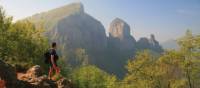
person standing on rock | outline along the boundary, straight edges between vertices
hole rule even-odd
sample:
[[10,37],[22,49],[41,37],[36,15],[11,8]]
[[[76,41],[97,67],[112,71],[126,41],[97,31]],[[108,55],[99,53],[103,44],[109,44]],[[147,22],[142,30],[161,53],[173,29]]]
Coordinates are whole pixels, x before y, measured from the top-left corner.
[[50,65],[48,77],[50,80],[53,72],[54,70],[58,76],[59,72],[60,74],[60,70],[58,66],[57,65],[57,61],[59,58],[56,52],[56,48],[57,48],[56,42],[54,42],[53,41],[52,46],[49,52],[50,56],[49,62],[51,63],[49,63]]

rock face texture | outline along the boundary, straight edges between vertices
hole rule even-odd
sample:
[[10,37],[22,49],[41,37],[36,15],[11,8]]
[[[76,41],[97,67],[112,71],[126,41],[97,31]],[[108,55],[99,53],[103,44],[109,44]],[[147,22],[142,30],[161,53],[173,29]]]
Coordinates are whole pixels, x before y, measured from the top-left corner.
[[2,86],[4,87],[1,86],[3,85],[0,85],[1,88],[32,88],[73,88],[73,86],[70,80],[66,79],[67,78],[62,78],[57,81],[54,81],[47,79],[47,76],[42,74],[43,73],[41,67],[38,65],[32,67],[28,70],[27,71],[26,73],[17,73],[17,75],[15,71],[11,65],[7,64],[0,60],[0,82],[4,82],[6,84]]
[[17,76],[20,81],[22,82],[20,86],[25,86],[25,88],[73,88],[71,81],[67,80],[66,78],[62,78],[57,81],[53,81],[48,79],[47,76],[42,74],[43,73],[41,67],[38,65],[32,67],[25,73],[18,73],[18,76]]
[[129,58],[130,59],[134,54],[136,45],[136,41],[132,35],[131,35],[130,31],[130,27],[126,22],[119,18],[117,18],[113,20],[110,25],[109,30],[108,44],[107,53],[109,53],[109,63],[106,63],[110,65],[106,68],[108,68],[108,73],[110,68],[111,69],[113,70],[109,72],[111,73],[114,73],[119,77],[121,78],[124,74],[125,76],[125,69],[123,68]]
[[[58,49],[62,56],[69,59],[68,61],[73,63],[74,61],[74,55],[76,50],[80,48],[85,49],[85,50],[89,57],[89,62],[93,64],[99,64],[99,59],[102,58],[103,54],[105,52],[107,45],[107,39],[104,27],[103,26],[100,22],[92,17],[86,13],[85,13],[83,5],[80,3],[74,3],[69,5],[58,8],[42,13],[33,16],[27,19],[38,25],[41,23],[44,23],[44,25],[47,31],[46,34],[50,41],[54,41],[58,43],[59,49]],[[65,54],[67,53],[68,55]]]
[[[76,50],[80,48],[85,49],[87,54],[89,55],[89,62],[93,64],[97,64],[99,63],[99,59],[102,57],[107,45],[107,40],[104,27],[103,26],[100,22],[84,12],[85,11],[79,10],[81,12],[78,12],[63,18],[60,20],[58,22],[54,28],[48,32],[49,38],[52,40],[50,41],[55,41],[61,46],[63,46],[63,48],[59,48],[64,52],[60,52],[63,54],[61,55],[65,55],[65,51],[68,51],[68,54],[73,55]],[[74,62],[74,58],[67,57],[70,59],[68,61],[72,63]],[[79,8],[82,9],[83,7]]]
[[140,50],[144,49],[148,49],[156,52],[163,52],[163,50],[158,41],[156,40],[154,35],[152,34],[151,34],[149,39],[144,37],[139,39],[137,42],[137,45],[138,49],[142,49]]
[[121,19],[117,18],[113,20],[110,25],[109,32],[109,42],[113,44],[111,45],[119,48],[121,49],[119,50],[133,50],[135,46],[136,42],[136,39],[135,41],[134,37],[131,36],[130,30],[130,26],[124,21]]
[[54,29],[49,32],[49,36],[50,34],[52,38],[52,41],[57,41],[59,44],[63,44],[64,43],[68,46],[68,50],[74,50],[77,48],[82,48],[86,49],[90,51],[100,51],[104,49],[105,49],[107,40],[106,39],[105,30],[102,24],[101,23],[90,16],[84,13],[77,13],[79,14],[75,14],[62,19],[58,23],[54,28]]
[[39,77],[42,76],[42,70],[40,66],[39,65],[35,65],[37,66],[34,66],[27,71],[26,76],[33,78]]
[[110,25],[109,31],[109,35],[113,37],[114,38],[125,39],[123,38],[130,37],[130,26],[125,22],[121,19],[117,18],[113,20]]
[[[89,64],[93,64],[110,73],[115,74],[119,77],[123,76],[125,72],[124,65],[126,64],[127,60],[131,58],[135,54],[136,50],[141,49],[148,49],[157,50],[158,43],[153,36],[149,39],[143,38],[145,39],[142,39],[137,42],[131,34],[130,31],[130,27],[126,22],[119,18],[114,19],[111,23],[109,29],[109,36],[106,36],[105,28],[103,26],[99,21],[89,15],[84,11],[84,7],[83,4],[79,3],[75,3],[68,5],[58,8],[45,12],[34,15],[25,19],[35,23],[36,26],[40,26],[42,24],[45,28],[47,32],[45,34],[48,38],[50,42],[54,41],[58,43],[58,51],[61,56],[68,60],[65,62],[69,62],[69,64],[76,66],[76,55],[75,51],[80,48],[85,50],[87,55],[88,55],[88,60]],[[157,52],[160,53],[159,49]]]
[[5,86],[9,88],[15,88],[15,84],[17,83],[17,76],[16,76],[14,68],[10,65],[5,63],[4,62],[0,60],[0,80],[6,81],[5,82]]

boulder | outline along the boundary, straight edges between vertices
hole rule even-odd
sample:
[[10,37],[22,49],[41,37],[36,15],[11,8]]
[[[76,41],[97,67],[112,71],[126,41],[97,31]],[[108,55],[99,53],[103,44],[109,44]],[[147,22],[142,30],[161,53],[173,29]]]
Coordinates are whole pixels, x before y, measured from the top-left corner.
[[3,82],[4,81],[6,87],[10,88],[14,88],[16,83],[17,83],[17,79],[16,74],[14,68],[10,65],[6,63],[4,63],[4,62],[0,60],[0,80]]
[[73,88],[73,86],[71,80],[67,80],[66,78],[63,78],[57,81],[58,88]]
[[38,65],[36,65],[34,66],[29,69],[28,69],[26,73],[18,73],[18,79],[20,80],[21,84],[20,86],[25,86],[25,88],[72,88],[72,84],[71,86],[72,83],[65,78],[63,78],[57,81],[49,80],[46,75],[44,75],[42,74],[42,70],[40,66]]
[[28,77],[30,77],[34,78],[42,76],[42,70],[40,66],[38,65],[36,65],[34,66],[27,71],[27,73],[26,73]]
[[16,73],[13,67],[10,65],[0,60],[0,88],[31,88],[73,88],[71,81],[63,77],[57,81],[49,80],[46,75],[42,74],[42,70],[40,66],[38,65],[36,65],[27,70],[27,72],[25,73]]

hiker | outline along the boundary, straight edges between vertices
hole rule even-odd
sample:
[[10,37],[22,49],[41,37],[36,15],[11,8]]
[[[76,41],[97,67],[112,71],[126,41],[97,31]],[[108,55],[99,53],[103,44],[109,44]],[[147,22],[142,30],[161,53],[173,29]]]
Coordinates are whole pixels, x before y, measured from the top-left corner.
[[58,66],[57,65],[57,61],[59,57],[58,56],[56,52],[56,47],[57,49],[56,42],[53,42],[51,48],[49,52],[50,55],[49,62],[50,67],[49,70],[48,78],[51,79],[51,77],[54,70],[58,76],[59,72],[60,74],[60,70]]

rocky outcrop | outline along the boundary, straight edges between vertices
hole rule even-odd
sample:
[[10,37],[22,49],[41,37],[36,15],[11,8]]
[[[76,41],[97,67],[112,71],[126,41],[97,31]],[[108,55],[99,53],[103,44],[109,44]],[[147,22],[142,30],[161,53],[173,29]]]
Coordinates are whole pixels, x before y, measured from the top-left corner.
[[30,78],[36,78],[42,76],[42,70],[40,66],[38,65],[36,65],[31,68],[26,72],[26,76]]
[[[113,20],[110,25],[109,32],[109,46],[114,48],[119,48],[118,49],[119,52],[120,51],[128,53],[132,53],[133,54],[135,50],[140,50],[149,49],[156,52],[162,52],[163,50],[158,41],[156,40],[154,35],[152,34],[151,34],[149,39],[145,37],[140,38],[136,43],[136,41],[133,36],[132,36],[130,32],[130,28],[128,24],[124,21],[121,19],[117,18]],[[116,49],[114,49],[116,50],[118,50]],[[130,52],[131,51],[133,52]]]
[[136,42],[136,41],[133,36],[131,36],[130,30],[130,26],[124,21],[121,19],[117,18],[113,20],[110,25],[109,32],[109,43],[111,43],[111,46],[115,46],[116,47],[121,49],[119,50],[133,50],[135,46]]
[[[109,30],[108,44],[107,53],[109,53],[108,57],[110,58],[106,60],[108,61],[103,63],[105,63],[108,64],[106,68],[107,69],[108,69],[108,72],[116,74],[118,77],[122,78],[125,73],[125,69],[123,68],[126,63],[126,61],[134,55],[136,45],[136,41],[132,35],[131,36],[130,30],[130,26],[124,21],[121,19],[117,18],[113,20],[110,25]],[[111,72],[109,69],[112,69]]]
[[144,37],[139,39],[137,42],[137,48],[141,50],[147,49],[151,50],[155,52],[163,52],[163,50],[158,41],[156,40],[154,35],[152,34],[151,34],[149,39]]
[[[17,76],[20,81],[25,82],[27,82],[23,84],[23,83],[20,85],[24,85],[30,88],[30,87],[35,88],[73,88],[72,85],[71,81],[66,79],[67,78],[62,78],[57,81],[49,80],[46,75],[41,74],[43,73],[41,67],[38,65],[32,67],[25,73],[18,73],[18,76]],[[28,86],[27,84],[28,82]]]
[[56,82],[58,87],[59,88],[73,88],[73,86],[70,80],[65,79],[67,78],[63,78],[61,79]]
[[15,88],[15,84],[17,84],[17,78],[14,68],[10,65],[6,63],[4,63],[4,62],[0,60],[0,78],[1,82],[4,82],[6,86],[6,87],[11,88]]
[[[152,34],[149,39],[145,37],[141,38],[137,41],[134,38],[131,34],[130,31],[131,30],[129,25],[126,22],[119,18],[116,18],[111,22],[109,30],[108,45],[108,53],[110,53],[109,58],[110,59],[112,59],[106,64],[110,64],[107,68],[114,70],[117,68],[119,68],[114,71],[109,73],[115,73],[118,77],[122,77],[121,73],[122,74],[126,72],[125,71],[124,68],[122,68],[126,63],[126,61],[132,57],[137,50],[141,50],[148,49],[152,51],[157,53],[161,53],[163,50],[161,46],[160,46],[158,41],[156,40],[154,35]],[[116,72],[118,71],[122,72],[120,73]],[[114,61],[114,63],[111,62]],[[115,64],[116,63],[118,64]]]
[[1,84],[0,87],[3,88],[2,86],[5,86],[7,88],[73,88],[72,82],[69,80],[65,78],[62,78],[57,81],[49,80],[46,75],[41,74],[43,73],[41,67],[38,65],[32,67],[28,70],[27,71],[26,73],[17,73],[16,75],[16,73],[12,66],[8,64],[7,64],[0,60],[0,82],[5,84]]
[[[22,82],[21,86],[22,85],[29,86],[31,87],[42,88],[54,88],[58,86],[56,85],[58,84],[54,83],[54,81],[47,79],[47,76],[46,75],[42,75],[42,71],[40,66],[39,65],[35,65],[37,66],[34,66],[31,68],[25,73],[19,73],[17,74],[18,76],[17,75],[18,79]],[[24,83],[23,85],[23,81]]]
[[110,25],[109,32],[109,36],[113,36],[111,37],[115,38],[123,39],[130,36],[130,26],[124,21],[121,19],[117,18],[113,20]]
[[144,48],[148,49],[150,46],[149,39],[145,37],[140,38],[137,42],[137,48],[140,49],[146,49]]

